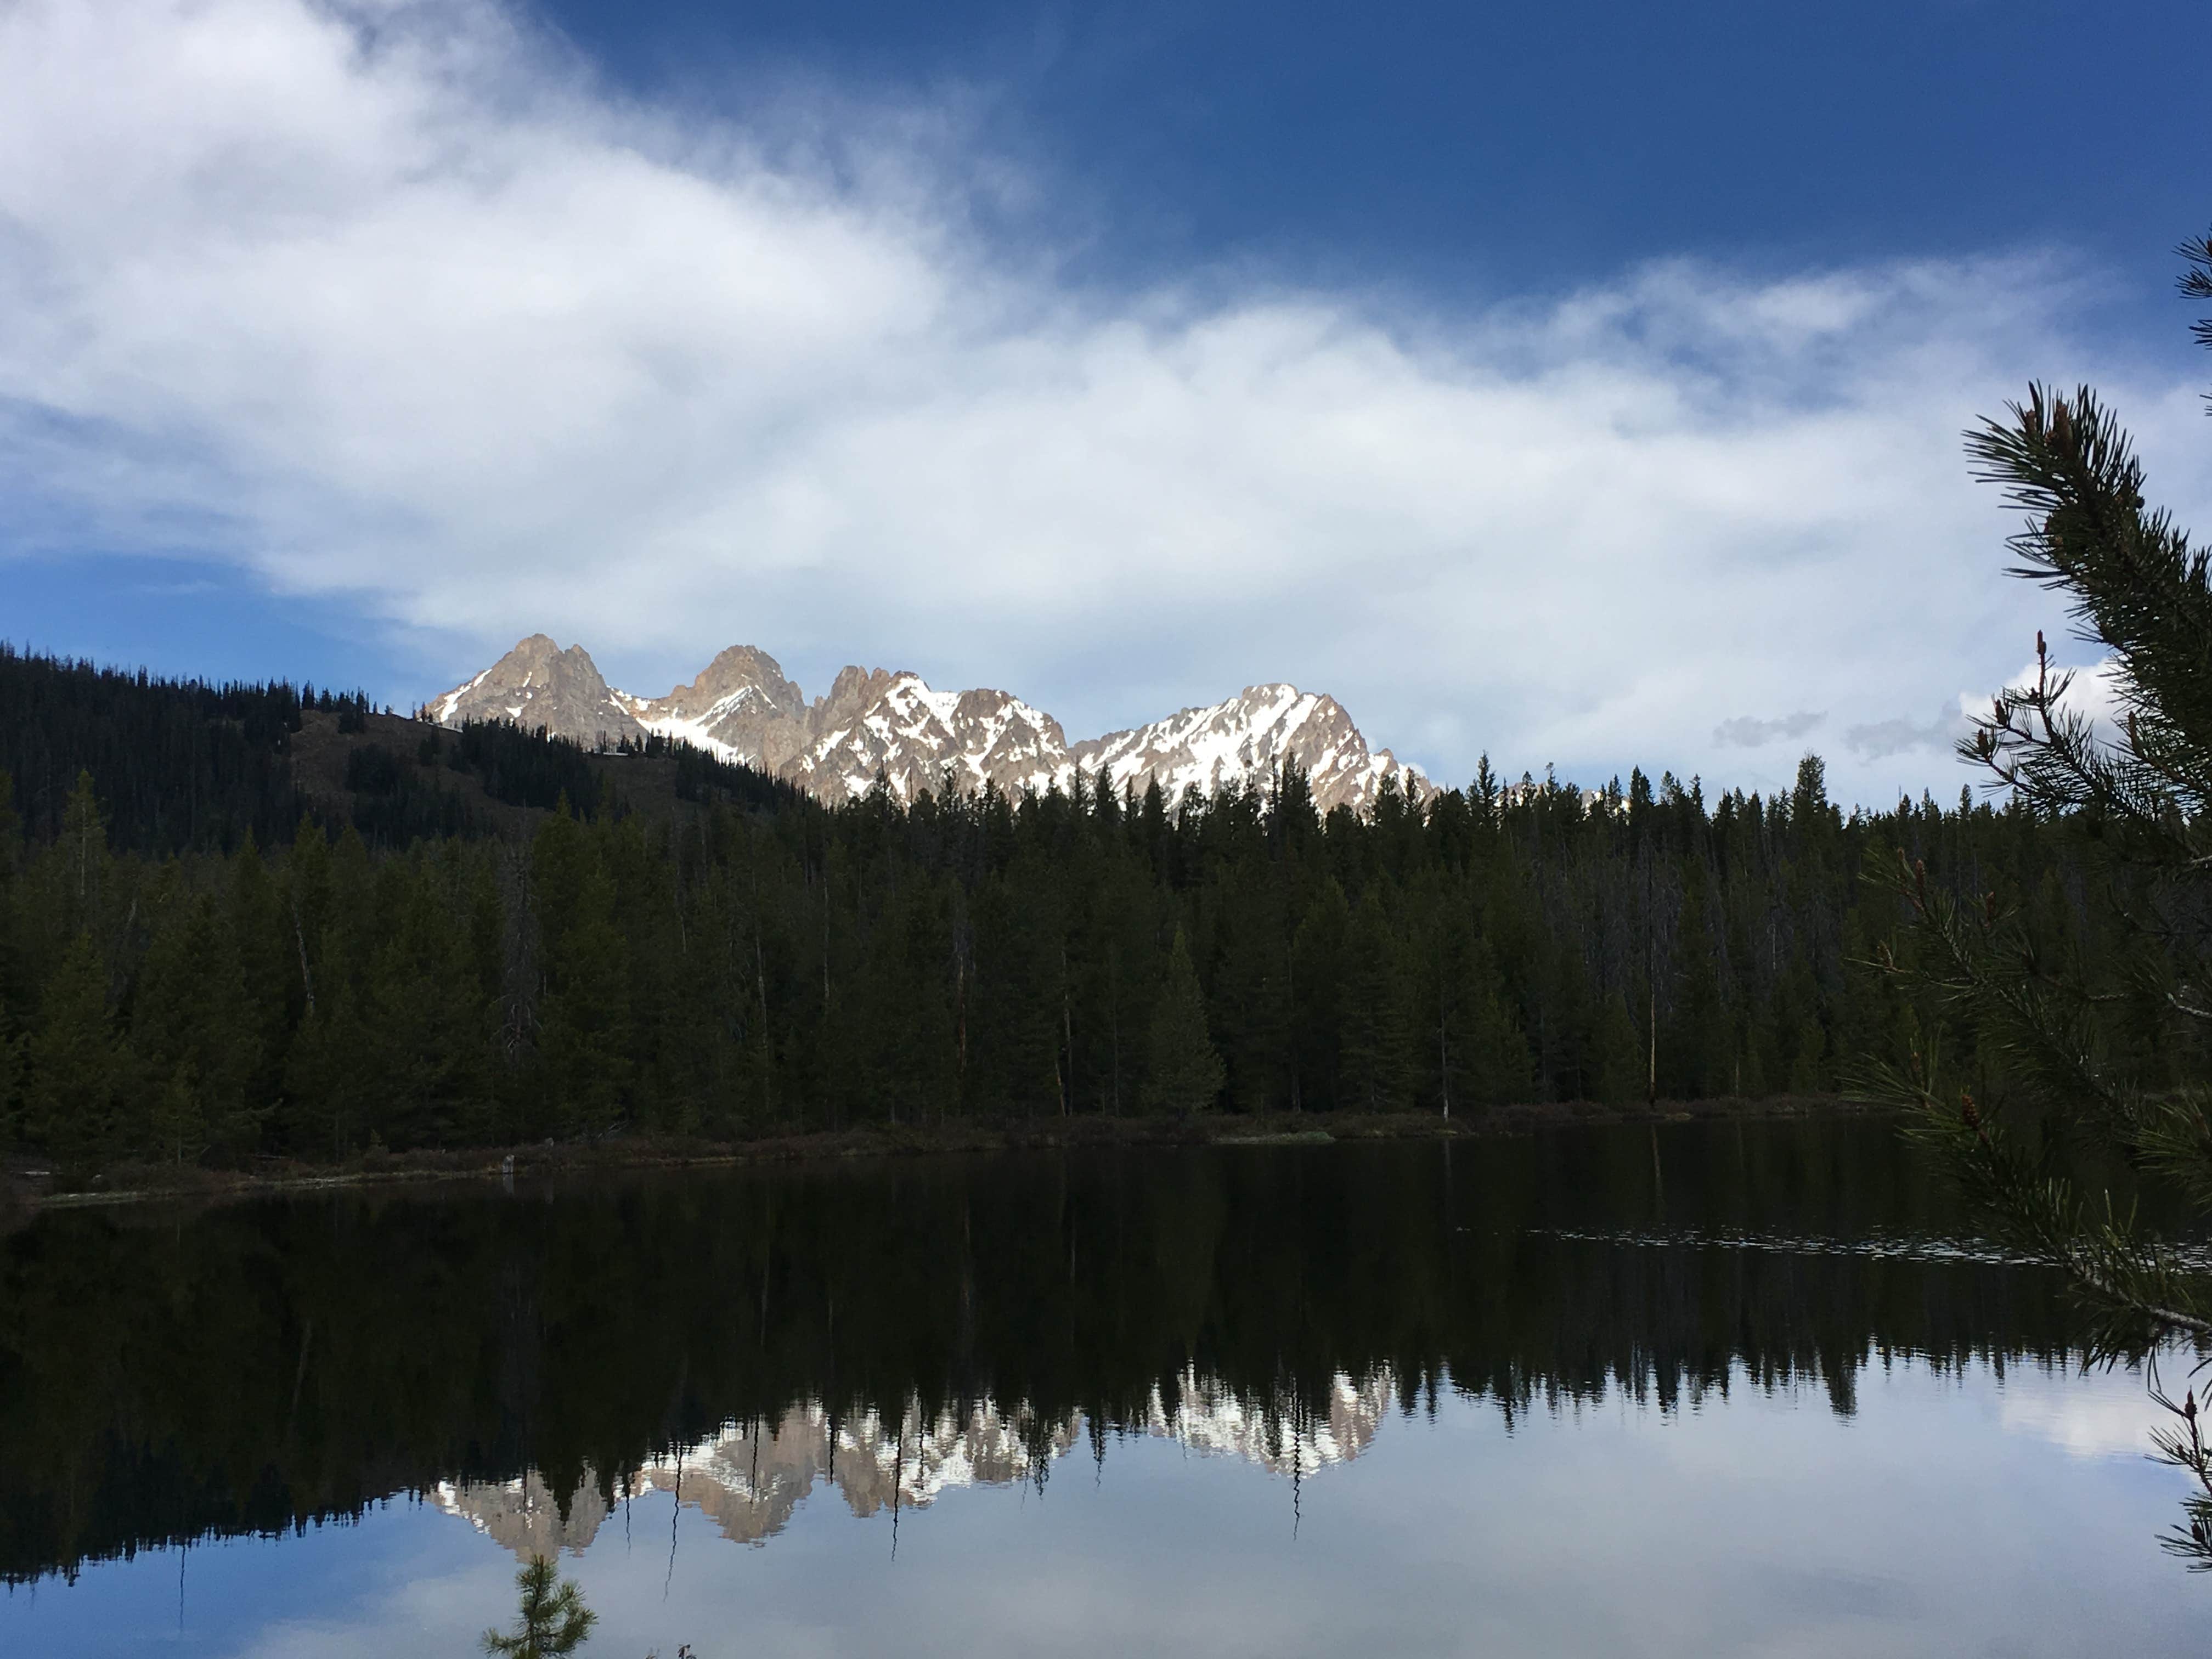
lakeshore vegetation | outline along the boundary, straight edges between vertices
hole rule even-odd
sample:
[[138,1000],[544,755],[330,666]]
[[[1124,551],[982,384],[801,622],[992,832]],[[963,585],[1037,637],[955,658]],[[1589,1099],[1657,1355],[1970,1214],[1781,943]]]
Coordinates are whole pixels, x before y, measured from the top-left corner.
[[[223,1163],[647,1133],[713,1137],[1079,1114],[1480,1112],[1509,1101],[1739,1097],[1836,1090],[1854,1055],[1905,1055],[1932,1015],[1901,979],[1858,969],[1899,932],[1899,860],[1971,904],[1996,894],[2040,948],[2094,975],[2123,939],[2126,868],[2107,866],[2094,822],[2012,805],[1901,801],[1887,811],[1839,811],[1810,756],[1790,792],[1766,798],[1641,775],[1590,793],[1559,780],[1477,778],[1420,802],[1386,791],[1370,813],[1317,812],[1298,774],[1176,802],[1085,780],[1040,797],[942,791],[903,805],[882,789],[835,807],[678,744],[604,752],[501,725],[447,731],[377,713],[362,698],[278,684],[213,687],[0,652],[0,1139],[69,1172],[130,1162]],[[2195,1064],[2200,1043],[2132,956],[2112,992],[2112,1040],[2146,1076]],[[2004,1062],[1967,1027],[1950,1038],[1968,1069]]]

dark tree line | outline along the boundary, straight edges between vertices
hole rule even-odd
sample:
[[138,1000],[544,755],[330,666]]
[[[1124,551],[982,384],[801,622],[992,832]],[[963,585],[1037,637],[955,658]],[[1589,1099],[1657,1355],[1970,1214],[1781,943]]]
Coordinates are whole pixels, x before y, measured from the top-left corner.
[[[479,803],[548,810],[565,795],[587,817],[608,805],[605,770],[580,744],[504,723],[473,722],[451,732],[380,714],[365,694],[274,682],[208,684],[22,653],[0,641],[0,770],[13,778],[20,829],[36,842],[58,836],[70,794],[82,772],[96,778],[111,848],[129,854],[234,853],[249,836],[265,849],[289,844],[304,817],[334,835],[349,823],[373,848],[403,848],[416,839],[489,835],[498,827]],[[771,805],[793,798],[790,787],[656,735],[605,752],[669,763],[669,788],[678,800]],[[344,744],[340,775],[348,801],[320,797],[299,775],[295,742],[313,716],[323,716]]]
[[325,708],[350,723],[366,714],[366,700],[279,684],[207,685],[23,653],[0,641],[0,768],[15,780],[15,807],[34,841],[58,836],[70,793],[83,770],[99,777],[112,842],[118,849],[157,855],[196,848],[228,848],[250,833],[268,843],[288,838],[304,810],[285,756],[288,738],[300,728],[303,707]]
[[[1808,757],[1792,792],[1769,799],[1636,776],[1593,796],[1553,779],[1503,787],[1490,773],[1421,804],[1386,791],[1370,814],[1317,813],[1299,775],[1174,803],[1077,781],[1070,793],[866,798],[830,809],[757,775],[672,749],[602,755],[500,726],[451,733],[395,722],[415,743],[360,742],[348,757],[350,813],[310,805],[288,835],[161,842],[176,802],[126,775],[127,817],[89,766],[62,798],[0,820],[0,1119],[9,1139],[69,1166],[507,1142],[632,1129],[710,1135],[1071,1114],[1449,1111],[1529,1099],[1749,1097],[1832,1090],[1848,1056],[1908,1048],[1922,1016],[1895,982],[1852,969],[1892,933],[1904,902],[1862,874],[1907,855],[1946,888],[2007,893],[2048,947],[2094,957],[2110,948],[2119,912],[2095,859],[2094,828],[2013,807],[1912,805],[1844,817]],[[400,841],[378,803],[431,800],[456,765],[497,782],[504,799],[548,803],[526,837],[459,827]],[[2148,982],[2116,1028],[2152,1072],[2196,1052]],[[653,811],[625,803],[647,774],[665,783]],[[119,710],[143,703],[139,682],[113,676]]]

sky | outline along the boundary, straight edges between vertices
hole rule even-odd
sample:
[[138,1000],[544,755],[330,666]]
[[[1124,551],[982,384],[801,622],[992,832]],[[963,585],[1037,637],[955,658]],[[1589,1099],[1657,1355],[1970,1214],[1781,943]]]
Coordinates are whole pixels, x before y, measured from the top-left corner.
[[1338,696],[1369,737],[1450,783],[1493,764],[1598,782],[1630,767],[1771,789],[1817,750],[1840,798],[1875,804],[1969,781],[1949,748],[1968,710],[2064,630],[2054,597],[2002,575],[2008,514],[1966,472],[1958,434],[2038,379],[2097,384],[2138,437],[2155,500],[2212,526],[2211,361],[2190,346],[2172,244],[2211,225],[2198,6],[1876,0],[1850,8],[1739,3],[1498,5],[663,3],[659,0],[0,0],[0,636],[34,648],[190,674],[355,684],[404,708],[460,682],[528,632],[585,645],[615,684],[658,695],[733,642],[759,645],[814,694],[848,661],[1014,691],[1085,737],[1281,679]]

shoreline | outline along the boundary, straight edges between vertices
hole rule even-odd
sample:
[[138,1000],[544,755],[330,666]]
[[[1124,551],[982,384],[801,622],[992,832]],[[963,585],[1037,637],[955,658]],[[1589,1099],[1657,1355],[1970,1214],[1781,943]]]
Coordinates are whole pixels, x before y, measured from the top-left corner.
[[83,1187],[54,1190],[47,1171],[18,1164],[0,1185],[0,1218],[26,1218],[43,1210],[101,1207],[155,1200],[214,1200],[457,1181],[501,1181],[508,1158],[517,1179],[627,1171],[835,1163],[852,1159],[1153,1146],[1268,1146],[1421,1139],[1478,1140],[1524,1135],[1554,1127],[1875,1116],[1887,1109],[1837,1095],[1607,1105],[1586,1102],[1542,1103],[1484,1109],[1478,1115],[1449,1118],[1427,1113],[1215,1115],[1185,1120],[1139,1117],[1048,1117],[999,1123],[960,1120],[921,1126],[876,1126],[723,1141],[638,1134],[595,1141],[359,1154],[337,1164],[272,1158],[238,1170],[128,1164],[101,1172]]

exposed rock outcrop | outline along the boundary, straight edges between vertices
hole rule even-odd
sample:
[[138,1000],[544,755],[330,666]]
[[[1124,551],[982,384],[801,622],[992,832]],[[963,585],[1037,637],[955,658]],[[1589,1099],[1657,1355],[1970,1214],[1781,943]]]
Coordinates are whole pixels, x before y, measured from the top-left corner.
[[482,674],[428,704],[427,717],[451,726],[472,719],[511,720],[591,744],[660,732],[785,779],[826,800],[863,795],[881,777],[902,801],[945,785],[968,792],[991,783],[1012,794],[1072,786],[1079,769],[1087,784],[1104,772],[1116,788],[1141,792],[1155,781],[1172,802],[1192,787],[1207,793],[1234,782],[1263,788],[1286,762],[1304,770],[1318,809],[1369,806],[1385,781],[1418,795],[1430,789],[1421,773],[1384,750],[1374,751],[1336,700],[1284,684],[1255,686],[1218,704],[1185,709],[1164,720],[1071,744],[1054,718],[1000,690],[934,690],[915,673],[847,667],[824,696],[809,702],[772,657],[750,646],[722,651],[696,680],[655,698],[610,689],[584,649],[533,635]]

